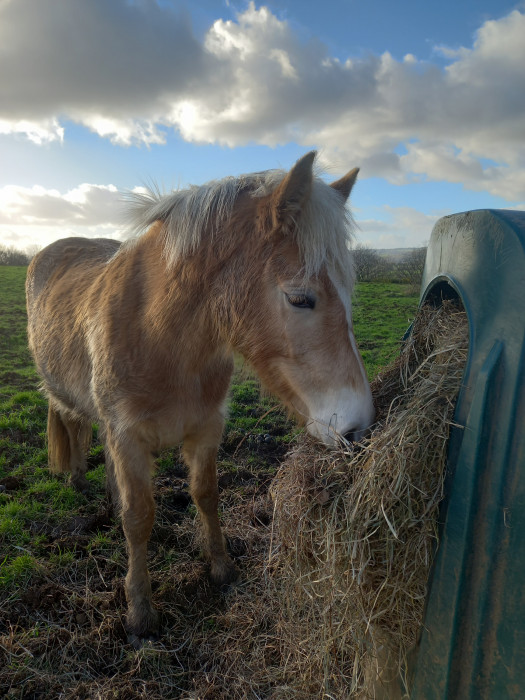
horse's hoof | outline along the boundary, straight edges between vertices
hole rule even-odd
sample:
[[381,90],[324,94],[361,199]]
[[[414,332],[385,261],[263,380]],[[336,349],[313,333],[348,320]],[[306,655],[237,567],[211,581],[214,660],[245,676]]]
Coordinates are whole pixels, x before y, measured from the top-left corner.
[[105,510],[105,515],[110,519],[114,519],[117,515],[117,510],[114,505],[113,501],[109,500],[106,503]]
[[79,493],[83,494],[84,496],[88,496],[91,490],[90,486],[90,482],[84,477],[79,477],[71,480],[71,486]]
[[160,631],[159,616],[156,610],[150,607],[146,610],[129,609],[126,621],[126,629],[128,633],[128,641],[136,648],[141,648],[145,643],[157,641],[160,637]]
[[145,647],[152,645],[160,639],[160,635],[156,634],[151,634],[147,636],[141,636],[131,633],[129,633],[127,638],[130,645],[137,651]]
[[239,579],[240,574],[234,563],[230,560],[223,561],[211,563],[210,577],[213,583],[218,587],[225,588]]

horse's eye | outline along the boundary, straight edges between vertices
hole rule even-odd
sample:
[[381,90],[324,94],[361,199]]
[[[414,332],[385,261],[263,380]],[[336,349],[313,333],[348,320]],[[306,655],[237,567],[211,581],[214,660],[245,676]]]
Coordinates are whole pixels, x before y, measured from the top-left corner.
[[297,293],[290,293],[285,295],[289,303],[293,306],[297,308],[303,308],[314,309],[315,305],[315,300],[311,297],[305,294]]

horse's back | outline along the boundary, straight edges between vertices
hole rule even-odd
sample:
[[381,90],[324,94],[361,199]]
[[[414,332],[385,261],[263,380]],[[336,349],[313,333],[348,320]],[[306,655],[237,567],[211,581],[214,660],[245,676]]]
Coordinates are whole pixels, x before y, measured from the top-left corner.
[[53,276],[64,274],[73,267],[83,267],[87,269],[106,263],[116,252],[120,246],[120,242],[109,239],[91,239],[76,237],[71,237],[56,241],[45,248],[34,257],[28,268],[26,283],[28,310],[30,314],[34,303]]

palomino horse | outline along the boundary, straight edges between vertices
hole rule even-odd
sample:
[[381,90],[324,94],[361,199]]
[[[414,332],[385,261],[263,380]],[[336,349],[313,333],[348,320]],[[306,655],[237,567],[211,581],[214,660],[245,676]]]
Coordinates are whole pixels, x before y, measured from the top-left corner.
[[331,445],[342,435],[356,437],[369,427],[374,417],[371,393],[353,334],[350,296],[354,280],[348,244],[352,225],[345,204],[357,176],[357,168],[330,186],[313,174],[314,153],[308,153],[289,172],[269,171],[215,182],[162,196],[151,193],[135,197],[133,215],[136,237],[121,246],[112,240],[69,238],[51,244],[34,258],[28,270],[27,293],[29,343],[49,401],[48,428],[49,464],[53,471],[71,471],[73,486],[86,490],[86,455],[92,435],[91,423],[98,420],[105,444],[108,482],[118,500],[129,553],[129,567],[125,582],[129,631],[138,638],[154,634],[157,628],[146,558],[155,510],[151,479],[156,452],[182,442],[184,458],[190,470],[190,492],[202,519],[205,543],[214,582],[224,583],[235,579],[236,570],[226,551],[217,513],[216,455],[222,434],[234,351],[240,353],[254,368],[265,385],[306,425],[310,434]]

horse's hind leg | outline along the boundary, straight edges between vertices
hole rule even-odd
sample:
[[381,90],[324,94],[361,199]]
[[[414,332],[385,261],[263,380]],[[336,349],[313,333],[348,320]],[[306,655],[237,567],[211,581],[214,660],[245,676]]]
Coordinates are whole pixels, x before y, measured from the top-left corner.
[[85,476],[87,469],[87,454],[92,438],[92,430],[91,423],[82,419],[73,418],[60,411],[50,402],[49,406],[47,431],[48,443],[48,456],[50,469],[55,472],[71,471],[71,483],[77,491],[85,493],[89,490],[89,484]]
[[158,616],[152,604],[151,584],[147,566],[147,545],[154,522],[155,507],[152,489],[151,476],[153,461],[150,451],[132,437],[127,435],[118,440],[112,438],[110,430],[106,435],[106,445],[111,457],[120,503],[122,524],[128,547],[128,571],[125,581],[125,588],[128,605],[127,624],[129,632],[139,640],[158,634]]
[[[195,436],[184,440],[183,454],[186,462],[190,468],[190,491],[194,502],[200,514],[202,523],[206,553],[209,558],[211,567],[210,574],[213,581],[219,585],[234,581],[238,576],[238,571],[226,551],[225,541],[220,526],[218,514],[218,503],[219,499],[216,469],[216,463],[217,445],[209,446],[204,440],[205,436],[201,436],[200,440]],[[220,424],[218,443],[222,429],[222,418]]]

